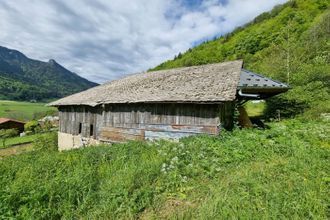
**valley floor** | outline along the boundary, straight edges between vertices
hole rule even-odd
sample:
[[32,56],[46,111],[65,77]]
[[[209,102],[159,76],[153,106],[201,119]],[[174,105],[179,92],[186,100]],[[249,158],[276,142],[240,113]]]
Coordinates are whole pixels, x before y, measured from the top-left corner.
[[330,151],[330,123],[325,121],[309,121],[293,119],[280,122],[269,123],[270,129],[262,130],[257,129],[235,130],[231,132],[224,132],[218,137],[201,136],[183,139],[177,143],[165,141],[149,142],[134,142],[86,148],[64,152],[55,151],[56,137],[42,138],[37,145],[35,151],[0,159],[0,218],[31,218],[56,219],[89,218],[128,219],[132,218],[151,219],[226,219],[230,218],[253,219],[329,219],[330,193],[329,189],[330,179],[329,163]]
[[0,117],[16,119],[17,120],[26,121],[34,119],[38,119],[48,114],[54,114],[54,112],[57,112],[57,109],[52,107],[47,107],[45,103],[38,103],[24,102],[18,101],[0,100]]

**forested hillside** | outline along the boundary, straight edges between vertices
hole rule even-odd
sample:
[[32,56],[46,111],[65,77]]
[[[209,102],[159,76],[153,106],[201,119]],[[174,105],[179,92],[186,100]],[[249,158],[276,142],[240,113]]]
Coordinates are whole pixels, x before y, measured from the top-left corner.
[[[267,111],[270,115],[279,110],[286,116],[293,116],[297,113],[305,111],[307,116],[316,116],[323,112],[330,112],[330,106],[329,92],[330,84],[330,67],[329,63],[330,59],[329,55],[330,43],[330,20],[329,1],[325,0],[295,0],[279,6],[275,7],[272,11],[261,14],[251,22],[242,27],[238,28],[231,33],[214,40],[203,43],[197,47],[189,50],[182,54],[178,54],[173,60],[167,61],[154,68],[153,70],[158,70],[184,66],[188,66],[219,62],[238,59],[243,59],[245,68],[287,83],[294,88],[285,94],[269,100]],[[281,106],[276,104],[281,102]]]
[[89,81],[66,69],[55,61],[50,59],[49,62],[44,62],[30,59],[18,51],[9,49],[0,46],[0,99],[19,100],[45,100],[57,98],[72,94],[89,88],[98,84]]

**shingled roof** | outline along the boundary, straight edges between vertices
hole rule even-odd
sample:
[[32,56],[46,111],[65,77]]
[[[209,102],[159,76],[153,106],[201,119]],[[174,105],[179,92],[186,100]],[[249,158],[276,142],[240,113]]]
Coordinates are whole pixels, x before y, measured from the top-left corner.
[[235,100],[240,77],[243,61],[235,61],[213,64],[180,68],[158,71],[142,73],[129,76],[122,79],[113,81],[67,97],[58,100],[49,104],[51,106],[74,105],[84,105],[95,106],[100,104],[117,103],[142,103],[177,102],[183,103],[188,102],[202,103],[203,102],[215,102],[230,101]]
[[19,123],[25,124],[25,123],[14,119],[4,118],[0,118],[0,124],[1,124],[11,121]]
[[240,81],[238,87],[239,88],[254,88],[256,89],[261,88],[265,89],[266,88],[282,89],[287,90],[288,87],[289,86],[281,82],[273,80],[269,78],[252,72],[244,69],[243,68],[240,77]]

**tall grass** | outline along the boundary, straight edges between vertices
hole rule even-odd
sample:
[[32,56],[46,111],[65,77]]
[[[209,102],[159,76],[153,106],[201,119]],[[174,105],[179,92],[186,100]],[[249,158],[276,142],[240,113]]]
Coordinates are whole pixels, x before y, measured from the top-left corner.
[[329,217],[329,193],[330,173],[328,167],[330,152],[329,122],[303,122],[296,120],[272,123],[270,130],[235,130],[230,133],[225,132],[219,137],[202,136],[183,139],[179,143],[165,141],[149,142],[134,142],[87,148],[63,152],[44,149],[0,160],[0,218],[38,218],[49,219],[94,218],[123,219],[136,218],[148,219],[169,218],[221,219],[232,218],[254,219],[265,218],[308,218],[325,219]]

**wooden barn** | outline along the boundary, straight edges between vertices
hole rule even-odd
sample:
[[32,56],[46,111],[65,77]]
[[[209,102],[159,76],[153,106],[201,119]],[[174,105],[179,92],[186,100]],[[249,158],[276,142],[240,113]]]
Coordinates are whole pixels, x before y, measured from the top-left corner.
[[59,150],[69,149],[102,142],[120,142],[128,140],[140,140],[164,138],[179,138],[199,134],[217,135],[223,127],[230,129],[233,125],[233,116],[235,104],[244,100],[266,98],[286,91],[290,88],[284,84],[242,69],[242,60],[223,63],[189,67],[143,73],[128,76],[122,79],[113,81],[61,99],[50,104],[52,106],[57,106],[59,110]]
[[6,118],[0,118],[0,130],[3,129],[15,129],[19,131],[17,132],[21,132],[20,133],[24,131],[24,127],[25,123],[23,122],[12,119]]

